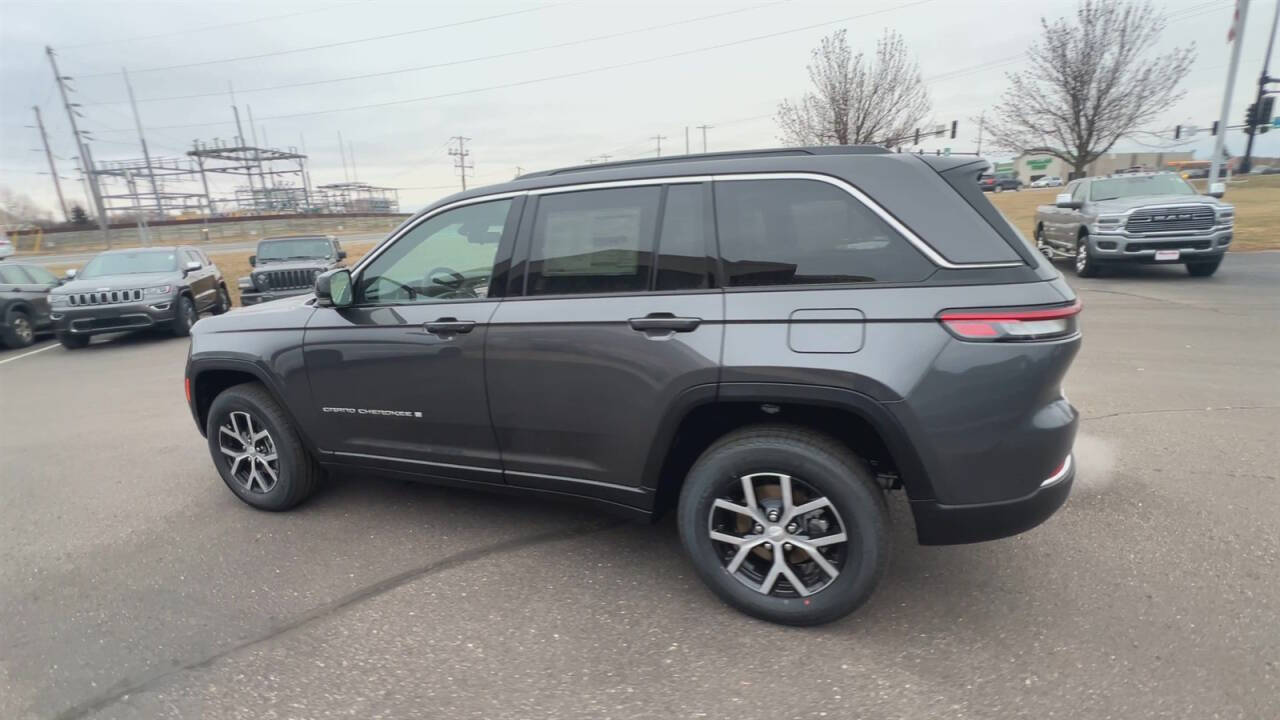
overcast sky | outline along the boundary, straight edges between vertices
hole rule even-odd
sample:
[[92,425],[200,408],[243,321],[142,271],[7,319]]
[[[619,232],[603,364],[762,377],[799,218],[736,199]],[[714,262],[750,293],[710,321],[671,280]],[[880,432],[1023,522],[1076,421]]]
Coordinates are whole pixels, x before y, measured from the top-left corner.
[[[359,180],[401,189],[403,209],[414,209],[456,189],[458,179],[445,148],[452,135],[470,136],[476,185],[503,181],[516,172],[578,163],[605,153],[616,159],[654,155],[659,134],[664,154],[684,151],[687,126],[694,152],[702,148],[700,125],[710,125],[707,148],[713,151],[778,145],[772,114],[779,100],[805,91],[808,53],[824,34],[845,27],[855,48],[869,49],[886,26],[903,34],[929,84],[936,121],[960,121],[959,137],[923,144],[972,152],[979,132],[973,118],[996,103],[1008,72],[1038,32],[1038,18],[1068,15],[1076,0],[927,0],[680,2],[558,2],[253,1],[7,0],[0,4],[0,182],[51,208],[56,203],[34,129],[31,105],[41,106],[62,176],[75,179],[73,144],[43,47],[56,49],[63,74],[76,78],[73,101],[84,104],[82,127],[93,131],[95,160],[140,157],[120,68],[129,69],[152,154],[178,158],[197,139],[234,137],[229,82],[240,107],[251,106],[261,144],[307,147],[314,184],[343,181],[337,133],[352,144]],[[1207,127],[1218,116],[1230,48],[1226,41],[1233,0],[1169,0],[1159,4],[1171,18],[1164,46],[1196,44],[1199,55],[1182,101],[1150,120],[1159,130],[1180,123]],[[1238,123],[1256,85],[1276,0],[1253,0],[1230,122]],[[1280,131],[1258,138],[1255,154],[1280,156]],[[1181,147],[1208,157],[1209,133]],[[437,67],[334,82],[323,81],[433,65]],[[64,182],[69,201],[84,201],[79,183]],[[1231,133],[1227,149],[1242,152],[1243,134]],[[1150,149],[1135,141],[1122,141],[1117,150]]]

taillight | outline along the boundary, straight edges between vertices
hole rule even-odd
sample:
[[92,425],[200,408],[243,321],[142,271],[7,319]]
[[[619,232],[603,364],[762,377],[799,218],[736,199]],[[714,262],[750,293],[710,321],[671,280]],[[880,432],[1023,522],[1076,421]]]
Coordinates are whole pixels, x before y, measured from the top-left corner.
[[1077,331],[1077,316],[1083,307],[1078,299],[1068,305],[1049,308],[1042,307],[1019,309],[968,309],[943,311],[937,318],[951,334],[962,340],[984,342],[1009,342],[1051,340],[1074,335]]
[[184,390],[187,402],[190,406],[192,398],[191,395],[190,377],[184,379]]

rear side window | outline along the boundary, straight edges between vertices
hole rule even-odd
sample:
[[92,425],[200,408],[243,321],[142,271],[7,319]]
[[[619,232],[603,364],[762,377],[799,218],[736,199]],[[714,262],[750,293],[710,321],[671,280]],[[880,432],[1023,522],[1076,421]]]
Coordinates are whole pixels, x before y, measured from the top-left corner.
[[935,268],[902,237],[865,205],[838,187],[815,180],[747,180],[715,182],[716,212],[720,248],[729,286],[764,286],[773,285],[919,281],[931,274]]
[[37,283],[56,283],[57,281],[53,274],[41,267],[32,265],[22,266],[27,275],[31,277]]
[[7,264],[4,264],[0,266],[0,283],[17,285],[28,284],[32,282],[20,266]]
[[659,237],[655,289],[659,291],[702,289],[710,286],[707,251],[706,224],[704,220],[704,191],[702,185],[673,185],[668,188],[663,211],[661,230]]
[[654,186],[586,191],[548,195],[540,198],[531,239],[526,291],[528,295],[639,292],[648,289],[652,263],[653,249],[661,187]]

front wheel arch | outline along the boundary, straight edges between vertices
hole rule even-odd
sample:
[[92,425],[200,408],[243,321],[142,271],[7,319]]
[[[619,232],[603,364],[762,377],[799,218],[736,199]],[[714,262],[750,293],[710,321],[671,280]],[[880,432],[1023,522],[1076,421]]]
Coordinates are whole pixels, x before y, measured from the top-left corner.
[[298,413],[285,399],[285,395],[265,371],[249,361],[226,359],[205,362],[187,372],[191,382],[191,400],[193,415],[202,435],[206,433],[208,414],[214,399],[224,391],[236,385],[247,383],[260,383],[283,410],[304,444],[313,455],[320,457],[324,454],[314,442],[308,427],[299,420]]

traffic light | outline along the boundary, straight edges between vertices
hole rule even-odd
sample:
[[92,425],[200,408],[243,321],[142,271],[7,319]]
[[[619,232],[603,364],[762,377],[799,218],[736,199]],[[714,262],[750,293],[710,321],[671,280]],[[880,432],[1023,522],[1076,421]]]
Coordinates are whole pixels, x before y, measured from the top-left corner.
[[957,135],[957,131],[958,121],[953,120],[951,124],[950,137],[951,139],[955,139]]
[[914,144],[919,146],[920,140],[920,132],[917,127],[914,134]]
[[1254,128],[1256,124],[1256,104],[1252,103],[1247,107],[1243,130],[1247,134],[1253,134]]
[[1175,127],[1175,133],[1174,138],[1175,140],[1180,139],[1181,135],[1182,126],[1180,125],[1175,126]]
[[1272,117],[1274,113],[1274,107],[1275,95],[1266,95],[1261,100],[1261,102],[1255,114],[1255,119],[1259,134],[1268,132],[1272,125]]
[[1216,136],[1218,132],[1219,128],[1219,121],[1214,120],[1211,131],[1211,136]]

